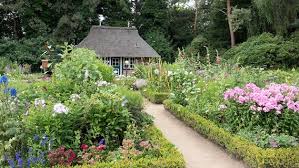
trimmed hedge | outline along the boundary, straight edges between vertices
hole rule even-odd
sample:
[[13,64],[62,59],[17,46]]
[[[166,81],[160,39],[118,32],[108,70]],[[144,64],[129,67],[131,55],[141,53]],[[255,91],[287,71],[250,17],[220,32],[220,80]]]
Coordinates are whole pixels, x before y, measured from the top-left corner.
[[147,129],[147,133],[149,134],[150,140],[153,144],[155,144],[159,145],[161,154],[162,154],[162,157],[156,158],[143,158],[136,160],[123,160],[115,162],[109,162],[97,163],[93,165],[74,166],[76,167],[74,168],[185,168],[185,162],[181,153],[176,149],[174,145],[164,138],[163,134],[162,134],[156,127],[152,126]]
[[228,152],[233,154],[243,159],[245,163],[251,167],[262,168],[299,168],[299,147],[288,148],[270,149],[264,149],[257,146],[253,143],[239,136],[237,136],[229,132],[224,129],[219,127],[213,122],[204,118],[197,114],[189,111],[184,107],[180,105],[176,104],[170,100],[165,100],[164,102],[165,108],[169,110],[177,117],[190,126],[199,133],[204,135],[211,140],[215,142],[221,146],[227,149]]
[[164,100],[168,99],[169,95],[169,93],[161,93],[148,90],[144,90],[143,92],[142,90],[142,95],[148,99],[153,103],[158,104],[162,104]]

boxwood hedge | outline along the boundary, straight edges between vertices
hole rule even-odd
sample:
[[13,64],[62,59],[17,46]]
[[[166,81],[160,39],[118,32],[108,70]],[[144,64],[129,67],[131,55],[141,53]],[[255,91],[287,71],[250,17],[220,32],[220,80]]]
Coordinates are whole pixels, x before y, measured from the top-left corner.
[[169,95],[170,94],[165,92],[164,94],[163,92],[161,93],[148,90],[144,90],[143,92],[142,90],[142,95],[148,99],[153,103],[160,104],[162,104],[164,100],[168,99]]

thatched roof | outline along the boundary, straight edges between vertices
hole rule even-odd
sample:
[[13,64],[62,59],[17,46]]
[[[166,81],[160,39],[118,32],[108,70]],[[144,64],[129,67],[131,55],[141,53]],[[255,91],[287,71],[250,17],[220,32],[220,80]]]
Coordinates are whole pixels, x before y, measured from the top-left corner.
[[148,44],[140,37],[136,28],[122,27],[116,27],[96,26],[92,26],[92,27],[87,37],[81,42],[76,47],[82,48],[86,48],[94,50],[98,56],[103,57],[160,57],[158,53]]

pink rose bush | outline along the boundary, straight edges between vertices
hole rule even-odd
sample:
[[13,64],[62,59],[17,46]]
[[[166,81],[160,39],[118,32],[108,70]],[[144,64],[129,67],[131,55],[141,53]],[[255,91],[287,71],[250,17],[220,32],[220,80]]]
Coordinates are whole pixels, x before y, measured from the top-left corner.
[[299,87],[293,86],[286,84],[275,84],[273,83],[268,85],[264,88],[261,88],[252,83],[247,83],[243,88],[237,87],[232,89],[228,89],[224,94],[224,98],[227,103],[227,108],[224,113],[225,120],[228,124],[232,126],[232,130],[238,130],[244,128],[248,128],[260,127],[266,130],[269,134],[274,133],[283,133],[289,135],[295,136],[299,135]]

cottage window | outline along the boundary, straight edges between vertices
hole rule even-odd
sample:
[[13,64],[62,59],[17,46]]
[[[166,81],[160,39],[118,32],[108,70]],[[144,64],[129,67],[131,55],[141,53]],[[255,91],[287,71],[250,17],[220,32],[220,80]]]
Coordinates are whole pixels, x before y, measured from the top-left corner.
[[[134,58],[124,58],[124,63],[123,61],[124,65],[124,69],[134,69],[134,64],[136,63],[136,59]],[[127,65],[125,64],[126,60],[129,64]]]
[[102,59],[104,63],[109,64],[107,65],[111,65],[110,58],[111,57],[103,57]]

